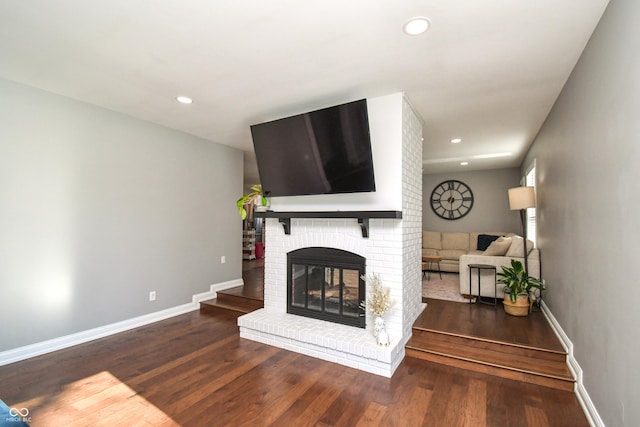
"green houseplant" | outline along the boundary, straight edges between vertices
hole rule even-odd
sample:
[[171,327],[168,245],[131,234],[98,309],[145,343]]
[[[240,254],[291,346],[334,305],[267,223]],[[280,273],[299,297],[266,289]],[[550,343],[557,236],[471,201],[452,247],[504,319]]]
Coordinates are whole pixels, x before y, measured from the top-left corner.
[[497,273],[498,278],[496,282],[504,285],[503,291],[505,294],[504,305],[505,311],[509,314],[517,316],[526,316],[529,312],[532,304],[535,299],[534,289],[538,289],[542,291],[546,289],[544,280],[539,279],[528,275],[520,261],[511,259],[511,267],[502,266],[502,272]]
[[250,187],[252,191],[238,199],[236,203],[240,217],[244,220],[247,218],[247,211],[244,206],[248,204],[255,204],[257,200],[262,206],[267,206],[268,202],[266,197],[263,194],[262,188],[260,184],[257,184]]

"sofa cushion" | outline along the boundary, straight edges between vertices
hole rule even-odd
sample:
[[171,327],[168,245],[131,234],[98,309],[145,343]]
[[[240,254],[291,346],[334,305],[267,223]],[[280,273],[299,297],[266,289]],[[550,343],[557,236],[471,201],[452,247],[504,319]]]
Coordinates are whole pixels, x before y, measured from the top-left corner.
[[439,257],[440,255],[443,259],[452,260],[459,260],[460,256],[467,254],[467,251],[455,249],[444,249],[439,251],[438,250]]
[[512,238],[508,237],[499,237],[498,239],[492,242],[489,246],[483,253],[483,255],[488,256],[503,256],[507,253],[510,248],[512,244]]
[[451,249],[456,250],[468,251],[470,249],[469,242],[469,233],[450,233],[446,232],[442,234],[442,249],[447,250]]
[[477,238],[477,245],[476,249],[482,251],[486,250],[493,241],[497,240],[500,236],[491,235],[485,234],[479,234]]
[[[512,243],[509,249],[506,254],[507,257],[517,257],[524,258],[523,237],[517,235],[512,237],[511,236]],[[533,248],[533,242],[527,239],[527,254],[529,254]]]
[[441,232],[423,231],[423,248],[442,249],[441,240]]

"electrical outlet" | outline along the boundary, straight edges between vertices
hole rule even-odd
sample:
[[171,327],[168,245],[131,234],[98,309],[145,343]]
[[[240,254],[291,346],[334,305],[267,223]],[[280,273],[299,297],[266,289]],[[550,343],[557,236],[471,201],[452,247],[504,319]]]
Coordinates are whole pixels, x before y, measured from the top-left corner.
[[150,291],[149,294],[149,301],[155,301],[156,299],[156,291]]
[[226,256],[221,256],[220,260],[221,264],[225,264],[226,262]]

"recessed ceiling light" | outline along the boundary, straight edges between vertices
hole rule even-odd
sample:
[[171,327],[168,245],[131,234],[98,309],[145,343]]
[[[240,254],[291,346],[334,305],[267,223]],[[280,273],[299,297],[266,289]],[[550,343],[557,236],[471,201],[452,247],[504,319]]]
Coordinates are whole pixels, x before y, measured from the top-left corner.
[[464,161],[459,164],[462,166],[467,166],[469,163],[465,161]]
[[190,104],[193,102],[191,98],[184,96],[179,96],[175,98],[177,101],[183,104]]
[[454,138],[453,140],[452,138],[450,142],[454,144],[460,143],[463,140],[460,138]]
[[430,26],[430,22],[428,18],[424,17],[415,17],[410,19],[404,24],[403,29],[404,32],[409,35],[419,35],[424,33],[428,30]]

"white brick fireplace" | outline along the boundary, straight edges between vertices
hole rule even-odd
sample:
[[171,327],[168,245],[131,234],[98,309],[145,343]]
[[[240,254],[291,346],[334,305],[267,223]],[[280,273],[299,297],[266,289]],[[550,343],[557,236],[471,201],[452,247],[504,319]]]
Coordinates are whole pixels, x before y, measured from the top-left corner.
[[[368,100],[377,192],[373,195],[339,195],[331,200],[331,206],[321,206],[328,198],[310,199],[306,196],[297,201],[297,206],[272,200],[273,211],[338,211],[390,209],[400,211],[402,218],[371,218],[368,222],[368,237],[364,237],[356,215],[352,218],[292,218],[288,235],[277,218],[266,219],[264,297],[264,308],[237,318],[241,337],[286,349],[387,377],[391,376],[404,357],[404,347],[411,334],[411,326],[424,306],[421,301],[421,278],[420,257],[422,218],[422,160],[421,123],[401,93],[390,96]],[[287,313],[287,252],[308,247],[325,247],[345,250],[366,258],[366,274],[378,273],[385,287],[391,288],[391,296],[395,303],[385,317],[386,325],[391,341],[390,347],[378,347],[372,332],[373,319],[367,314],[365,329],[294,315]],[[386,195],[391,202],[379,202]]]
[[[370,238],[363,238],[356,219],[292,219],[290,236],[285,234],[277,219],[267,219],[266,238],[268,248],[265,259],[265,271],[264,308],[239,318],[240,336],[389,377],[404,355],[404,343],[400,345],[403,333],[401,312],[402,288],[402,225],[399,219],[370,219]],[[372,320],[367,316],[366,329],[286,314],[287,264],[287,252],[306,247],[327,247],[349,251],[365,257],[367,274],[377,272],[382,279],[385,286],[391,288],[391,295],[396,304],[385,317],[388,331],[392,341],[389,347],[378,347],[372,333]]]

